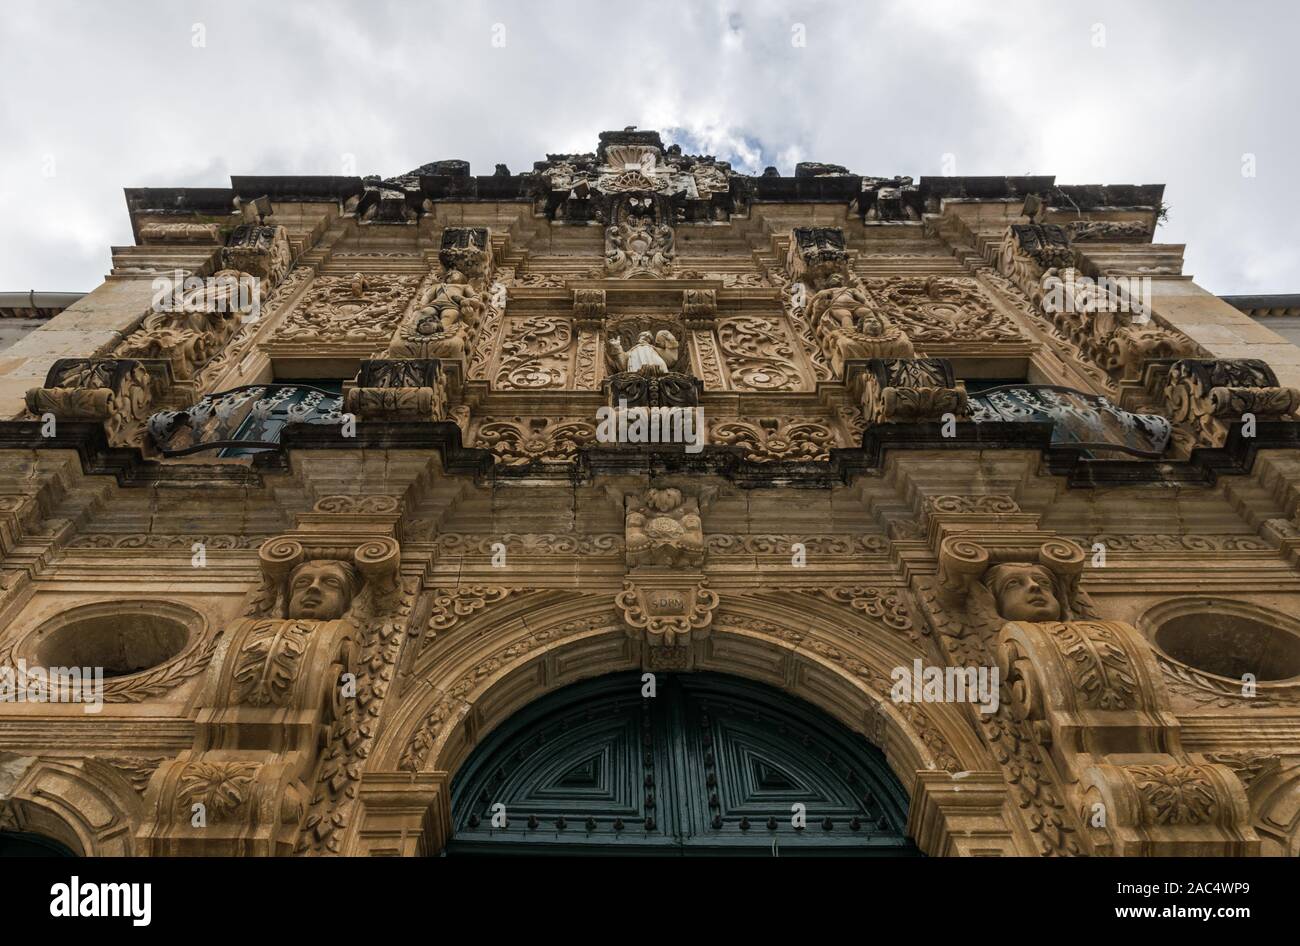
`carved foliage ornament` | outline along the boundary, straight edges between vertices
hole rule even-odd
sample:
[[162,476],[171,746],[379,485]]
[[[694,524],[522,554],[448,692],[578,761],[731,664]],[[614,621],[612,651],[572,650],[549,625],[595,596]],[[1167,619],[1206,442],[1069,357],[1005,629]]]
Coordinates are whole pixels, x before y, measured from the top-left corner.
[[709,438],[711,443],[743,447],[746,459],[756,462],[782,461],[820,461],[828,458],[830,449],[838,445],[836,436],[830,425],[822,418],[764,418],[753,422],[741,421],[714,422],[710,425]]
[[1231,424],[1241,420],[1244,413],[1252,413],[1262,419],[1290,416],[1300,405],[1300,392],[1292,388],[1280,387],[1276,375],[1266,363],[1258,359],[1222,360],[1183,359],[1174,363],[1169,370],[1164,391],[1166,404],[1174,423],[1186,426],[1200,444],[1222,445]]
[[595,424],[580,418],[533,418],[515,417],[507,419],[484,417],[476,425],[473,444],[479,448],[489,450],[499,461],[508,465],[521,465],[533,462],[554,463],[573,462],[580,446],[593,442],[597,436]]
[[62,420],[86,420],[103,422],[110,444],[138,446],[142,441],[142,427],[152,395],[152,383],[148,373],[139,361],[127,359],[58,359],[50,368],[43,387],[29,390],[26,395],[27,408],[37,416],[49,413]]
[[723,357],[732,387],[739,390],[774,391],[792,391],[801,388],[802,378],[796,366],[794,349],[778,319],[756,316],[736,316],[719,320],[718,337]]

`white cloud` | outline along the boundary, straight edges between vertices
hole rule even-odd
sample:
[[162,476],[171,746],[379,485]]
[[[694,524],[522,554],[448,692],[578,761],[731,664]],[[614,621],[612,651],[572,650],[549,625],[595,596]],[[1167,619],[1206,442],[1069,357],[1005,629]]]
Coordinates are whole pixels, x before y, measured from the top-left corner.
[[[886,3],[669,0],[624,6],[600,2],[267,3],[166,0],[120,5],[31,0],[7,3],[0,47],[5,72],[0,96],[0,289],[89,289],[109,269],[109,244],[130,242],[123,186],[228,186],[230,173],[339,173],[343,154],[354,154],[357,173],[395,174],[434,159],[461,157],[485,174],[502,161],[518,173],[549,152],[591,150],[599,130],[634,124],[672,130],[750,172],[774,163],[789,174],[798,160],[825,160],[876,175],[939,173],[944,154],[954,154],[957,174],[1055,174],[1061,183],[1164,183],[1172,214],[1159,239],[1187,243],[1187,270],[1215,292],[1300,291],[1300,274],[1288,229],[1300,201],[1288,174],[1297,142],[1290,45],[1300,14],[1288,0],[1232,6],[1185,0],[1095,0],[1083,6],[1012,0],[892,0]],[[1258,177],[1241,178],[1241,153],[1257,154]],[[55,177],[42,177],[44,155],[55,156]],[[206,47],[192,45],[195,23],[204,25]],[[792,43],[796,23],[807,45]],[[1093,45],[1101,24],[1106,46]]]

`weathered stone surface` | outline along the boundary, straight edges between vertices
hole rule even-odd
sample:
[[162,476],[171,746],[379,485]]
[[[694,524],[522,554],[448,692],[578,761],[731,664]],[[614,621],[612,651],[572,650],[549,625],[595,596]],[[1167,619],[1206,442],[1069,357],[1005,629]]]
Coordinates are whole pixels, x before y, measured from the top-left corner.
[[[464,160],[437,160],[395,178],[234,178],[230,189],[128,191],[139,246],[117,248],[107,281],[2,352],[0,379],[0,671],[62,662],[107,668],[101,713],[53,702],[0,700],[0,831],[30,830],[88,855],[436,855],[456,834],[453,782],[474,750],[517,711],[564,685],[621,671],[730,674],[782,687],[878,748],[909,805],[908,836],[929,855],[1295,855],[1300,852],[1300,628],[1293,601],[1300,592],[1300,352],[1181,275],[1181,249],[1150,244],[1162,192],[1149,187],[1056,186],[1050,177],[878,179],[821,161],[750,177],[711,156],[686,155],[651,130],[606,131],[590,153],[549,155],[524,174],[475,175]],[[174,318],[151,308],[151,282],[178,269],[202,281],[227,269],[262,280],[258,319]],[[949,679],[998,673],[997,707],[943,693],[904,700],[893,683],[920,664]],[[617,405],[689,414],[704,443],[641,437],[605,420]],[[1084,282],[1116,274],[1150,279],[1144,311],[1071,310],[1054,303],[1110,299]]]

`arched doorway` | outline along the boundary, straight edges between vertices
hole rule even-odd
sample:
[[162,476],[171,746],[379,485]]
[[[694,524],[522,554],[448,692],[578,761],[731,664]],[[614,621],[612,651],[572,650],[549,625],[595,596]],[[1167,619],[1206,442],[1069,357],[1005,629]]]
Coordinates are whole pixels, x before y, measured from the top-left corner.
[[[451,854],[550,853],[701,855],[748,854],[819,854],[913,856],[919,854],[905,834],[907,796],[877,749],[827,715],[775,689],[749,681],[711,673],[656,675],[656,696],[643,699],[640,673],[606,676],[555,691],[520,711],[474,750],[453,781]],[[795,804],[806,808],[805,827],[792,825]],[[494,827],[493,816],[502,804],[507,825]]]
[[0,831],[0,858],[17,857],[74,857],[75,853],[65,845],[55,840],[31,832]]

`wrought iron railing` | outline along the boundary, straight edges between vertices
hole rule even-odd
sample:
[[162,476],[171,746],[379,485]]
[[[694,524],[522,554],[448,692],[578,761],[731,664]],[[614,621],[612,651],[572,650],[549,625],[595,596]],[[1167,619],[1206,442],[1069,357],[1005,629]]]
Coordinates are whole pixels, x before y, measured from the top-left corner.
[[1157,458],[1163,455],[1171,435],[1171,422],[1160,415],[1133,413],[1120,409],[1103,397],[1056,385],[1024,384],[991,388],[969,396],[972,420],[977,423],[991,421],[1048,422],[1053,425],[1051,442],[1098,451],[1118,451],[1145,458]]
[[206,450],[221,449],[240,453],[252,450],[277,449],[282,428],[289,423],[338,424],[343,423],[342,394],[321,388],[300,384],[267,384],[244,386],[206,396],[187,410],[155,412],[148,420],[148,432],[153,443],[164,456],[179,456]]

